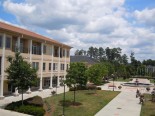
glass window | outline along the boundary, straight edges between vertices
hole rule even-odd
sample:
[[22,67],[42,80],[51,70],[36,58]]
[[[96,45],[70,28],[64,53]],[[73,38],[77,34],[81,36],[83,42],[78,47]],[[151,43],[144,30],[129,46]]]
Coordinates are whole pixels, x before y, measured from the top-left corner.
[[64,70],[64,64],[61,64],[61,70]]
[[11,44],[11,38],[10,37],[6,37],[6,48],[10,48]]
[[46,45],[44,45],[43,48],[43,52],[45,55],[46,51]]
[[49,63],[49,70],[51,70],[51,63]]
[[68,63],[66,69],[67,67],[67,71],[69,67]]
[[46,68],[46,64],[44,63],[43,63],[43,70],[44,72]]
[[39,69],[39,62],[32,62],[32,67],[36,69]]
[[2,35],[0,35],[0,47],[2,47]]
[[0,58],[0,76],[1,74],[1,56]]
[[57,63],[53,63],[53,70],[56,71],[58,70],[58,64]]

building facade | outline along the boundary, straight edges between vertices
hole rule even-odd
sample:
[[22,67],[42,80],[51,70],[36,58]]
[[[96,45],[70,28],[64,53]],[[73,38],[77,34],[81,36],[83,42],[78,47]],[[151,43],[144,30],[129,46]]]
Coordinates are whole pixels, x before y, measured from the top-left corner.
[[[44,88],[51,88],[54,86],[59,86],[61,80],[65,79],[66,71],[69,65],[70,61],[70,51],[71,47],[67,45],[63,44],[59,42],[43,36],[27,30],[17,27],[1,22],[0,23],[0,98],[3,98],[5,95],[13,93],[18,93],[18,89],[10,84],[8,84],[7,75],[4,70],[9,66],[9,62],[7,61],[7,57],[11,55],[12,56],[14,56],[15,52],[18,51],[20,52],[24,59],[30,63],[31,63],[32,67],[37,68],[38,70],[37,75],[38,73],[38,78],[40,79],[40,83],[38,83],[38,88],[41,92]],[[34,89],[36,88],[32,88],[30,89]]]

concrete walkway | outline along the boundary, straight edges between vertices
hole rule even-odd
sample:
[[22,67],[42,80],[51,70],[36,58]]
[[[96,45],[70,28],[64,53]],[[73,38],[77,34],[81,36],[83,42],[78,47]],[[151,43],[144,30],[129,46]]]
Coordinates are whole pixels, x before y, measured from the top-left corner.
[[141,106],[139,103],[139,99],[135,97],[135,92],[130,92],[122,91],[119,95],[115,97],[112,101],[99,111],[95,116],[140,116]]
[[[3,108],[8,104],[12,102],[21,100],[22,96],[21,98],[21,94],[18,96],[10,96],[6,97],[2,100],[0,100],[0,106],[2,109],[0,109],[0,116],[28,116],[28,115],[16,112],[5,110]],[[58,87],[60,88],[55,89],[57,88],[50,89],[46,89],[42,91],[35,91],[30,94],[26,94],[26,92],[23,96],[25,100],[26,99],[37,95],[43,97],[41,98],[45,98],[51,96],[52,96],[51,93],[52,90],[57,91],[57,94],[63,93],[64,92],[64,88],[62,87]],[[67,86],[66,89],[67,92],[69,90]]]
[[[114,89],[116,91],[120,91],[122,92],[118,95],[110,102],[98,112],[95,116],[140,116],[141,108],[141,104],[139,104],[139,98],[136,98],[136,90],[139,89],[141,93],[151,93],[151,91],[153,90],[153,86],[149,92],[146,91],[146,87],[136,87],[122,86],[122,89],[118,89],[118,86],[126,82],[116,82],[115,80],[114,85],[117,87],[115,88]],[[108,90],[112,91],[114,87],[108,87],[109,85],[113,85],[113,82],[111,82],[104,85],[105,86],[100,86],[102,90]]]

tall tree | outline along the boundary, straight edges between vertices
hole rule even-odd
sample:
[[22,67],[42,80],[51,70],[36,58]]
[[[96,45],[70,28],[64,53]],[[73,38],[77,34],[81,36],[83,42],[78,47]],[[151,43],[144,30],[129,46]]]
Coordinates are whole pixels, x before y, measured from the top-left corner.
[[87,55],[92,58],[94,57],[94,47],[91,46],[91,48],[90,46],[87,52]]
[[8,76],[8,81],[12,84],[14,85],[12,86],[19,87],[17,88],[22,90],[22,106],[23,104],[23,90],[25,90],[34,85],[36,85],[37,81],[37,70],[33,68],[31,68],[31,66],[28,62],[24,61],[22,57],[18,51],[17,53],[16,51],[15,56],[14,58],[10,56],[9,58],[8,56],[8,60],[10,63],[10,65],[6,70],[7,75],[8,73],[7,78]]
[[121,58],[122,58],[122,63],[125,65],[129,64],[128,63],[128,58],[126,54],[123,54]]
[[86,69],[87,69],[84,63],[80,63],[78,62],[76,63],[71,63],[70,66],[69,70],[67,70],[66,80],[65,83],[66,83],[68,87],[74,87],[74,104],[75,102],[75,92],[76,90],[75,89],[76,85],[80,87],[86,86],[87,80],[87,78],[85,74]]

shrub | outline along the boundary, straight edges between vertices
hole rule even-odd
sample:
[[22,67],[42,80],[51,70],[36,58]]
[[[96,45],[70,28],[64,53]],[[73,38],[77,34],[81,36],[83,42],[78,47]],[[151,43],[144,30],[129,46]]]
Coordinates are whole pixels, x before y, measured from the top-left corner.
[[53,95],[57,94],[55,93],[57,92],[53,90],[51,93]]
[[5,109],[19,112],[32,115],[39,116],[43,116],[45,112],[45,110],[43,108],[43,102],[42,98],[38,96],[34,96],[34,97],[27,99],[23,101],[24,105],[22,105],[22,101],[13,102],[9,104],[5,107]]
[[21,106],[17,109],[15,110],[19,112],[28,114],[36,116],[43,116],[45,112],[45,110],[41,107],[39,107],[28,105],[25,106],[26,105]]
[[74,87],[70,87],[69,90],[70,91],[74,91]]
[[146,90],[149,91],[150,89],[150,87],[146,87]]
[[117,87],[120,89],[123,87],[121,85]]
[[44,103],[42,98],[39,96],[35,96],[26,100],[29,105],[42,106],[43,106]]
[[101,87],[97,87],[97,90],[101,90]]
[[89,90],[93,90],[97,89],[96,85],[90,84],[91,85],[87,85],[87,89]]

